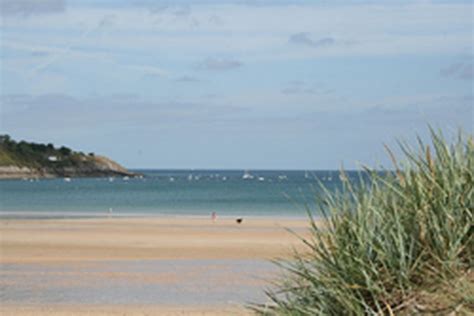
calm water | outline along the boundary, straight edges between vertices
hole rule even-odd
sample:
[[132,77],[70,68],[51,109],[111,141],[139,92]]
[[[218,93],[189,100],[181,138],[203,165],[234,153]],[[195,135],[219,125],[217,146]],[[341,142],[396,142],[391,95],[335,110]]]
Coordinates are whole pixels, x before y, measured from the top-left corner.
[[[111,210],[114,215],[207,215],[214,210],[219,215],[246,215],[263,216],[267,215],[288,216],[305,216],[305,204],[312,206],[319,190],[316,178],[320,180],[331,190],[342,186],[337,171],[249,171],[248,179],[244,179],[244,171],[194,170],[139,170],[146,176],[142,179],[134,178],[127,179],[115,178],[73,179],[69,182],[64,179],[52,179],[35,181],[23,180],[8,180],[0,181],[0,212],[2,216],[20,215],[37,216],[69,216],[78,215],[89,216],[106,214]],[[357,177],[356,173],[349,171],[349,177]]]

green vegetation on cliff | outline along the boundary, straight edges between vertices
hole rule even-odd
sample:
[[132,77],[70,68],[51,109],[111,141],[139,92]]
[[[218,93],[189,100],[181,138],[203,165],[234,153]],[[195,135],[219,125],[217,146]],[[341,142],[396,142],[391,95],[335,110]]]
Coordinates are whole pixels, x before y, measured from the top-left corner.
[[12,165],[21,167],[38,168],[51,167],[49,168],[66,167],[71,167],[78,166],[89,158],[82,153],[73,151],[69,148],[65,147],[55,148],[53,144],[41,144],[23,141],[17,142],[13,140],[7,135],[0,135],[0,166],[10,166]]
[[92,153],[87,155],[81,152],[78,152],[64,146],[57,148],[52,144],[44,144],[22,141],[17,142],[8,135],[0,135],[0,167],[9,167],[28,168],[33,172],[41,176],[97,176],[120,175],[133,175],[116,163],[104,157],[96,156]]

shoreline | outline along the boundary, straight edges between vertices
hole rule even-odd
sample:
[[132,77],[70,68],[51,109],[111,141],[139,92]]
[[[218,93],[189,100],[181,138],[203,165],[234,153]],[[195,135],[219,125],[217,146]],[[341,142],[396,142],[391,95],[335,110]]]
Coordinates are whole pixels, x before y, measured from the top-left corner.
[[[208,215],[192,214],[151,213],[144,213],[118,212],[114,213],[102,212],[77,212],[73,211],[69,212],[55,211],[4,211],[0,210],[0,221],[5,220],[49,220],[72,219],[145,219],[167,219],[171,218],[178,219],[210,219],[211,215],[210,211]],[[305,220],[309,221],[309,217],[306,215],[268,214],[255,215],[237,214],[217,214],[220,219],[234,219],[240,217],[249,219],[266,220],[280,220],[285,221],[290,220]],[[321,220],[320,215],[312,215],[317,220]]]

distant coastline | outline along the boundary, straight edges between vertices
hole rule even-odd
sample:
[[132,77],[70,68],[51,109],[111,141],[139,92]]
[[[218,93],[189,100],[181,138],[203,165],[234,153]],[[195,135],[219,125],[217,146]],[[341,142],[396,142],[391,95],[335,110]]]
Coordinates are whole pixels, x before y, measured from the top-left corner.
[[139,174],[128,170],[116,162],[104,156],[97,156],[93,153],[86,154],[81,152],[73,151],[72,149],[65,147],[56,148],[53,144],[41,144],[23,141],[18,142],[12,139],[7,135],[0,135],[0,179],[18,179],[70,177],[92,177],[139,176]]

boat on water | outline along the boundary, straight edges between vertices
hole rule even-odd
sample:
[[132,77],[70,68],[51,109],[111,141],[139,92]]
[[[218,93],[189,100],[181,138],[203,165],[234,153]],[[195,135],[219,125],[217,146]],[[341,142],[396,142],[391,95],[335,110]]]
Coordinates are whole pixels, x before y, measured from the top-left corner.
[[242,179],[247,180],[253,179],[254,177],[254,176],[250,174],[248,170],[245,170],[243,175],[242,178]]

